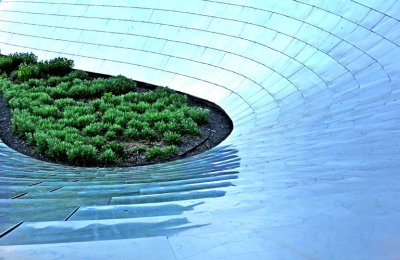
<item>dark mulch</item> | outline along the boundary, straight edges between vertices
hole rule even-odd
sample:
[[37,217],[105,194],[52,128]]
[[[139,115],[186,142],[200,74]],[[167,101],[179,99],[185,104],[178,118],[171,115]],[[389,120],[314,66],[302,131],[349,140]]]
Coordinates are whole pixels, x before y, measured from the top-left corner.
[[[144,157],[137,154],[129,154],[124,161],[117,165],[113,165],[112,167],[121,167],[134,166],[158,163],[179,159],[195,155],[201,153],[214,147],[223,141],[232,131],[232,122],[223,110],[211,103],[188,95],[189,105],[202,107],[210,110],[210,119],[208,124],[200,127],[203,134],[202,137],[182,137],[183,141],[179,147],[179,156],[163,161],[147,161]],[[25,142],[21,139],[13,134],[12,130],[10,109],[9,110],[4,101],[2,96],[0,94],[0,139],[8,146],[21,153],[40,160],[45,161],[64,164],[61,162],[51,161],[37,152]],[[143,83],[138,83],[139,91],[147,91],[150,89],[154,89],[155,86]]]

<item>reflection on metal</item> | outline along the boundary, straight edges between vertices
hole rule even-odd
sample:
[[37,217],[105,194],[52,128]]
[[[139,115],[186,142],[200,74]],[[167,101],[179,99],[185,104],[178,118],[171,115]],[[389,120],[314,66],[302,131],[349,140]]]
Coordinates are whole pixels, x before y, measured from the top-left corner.
[[115,169],[86,169],[65,167],[32,160],[0,143],[0,232],[15,228],[0,240],[0,253],[13,252],[13,257],[55,253],[61,257],[73,254],[96,256],[97,249],[108,246],[113,257],[132,255],[125,245],[137,249],[149,258],[196,259],[219,258],[253,259],[332,258],[395,258],[399,256],[400,212],[399,195],[400,129],[400,14],[400,1],[356,0],[330,1],[300,0],[241,1],[237,0],[104,1],[71,0],[19,1],[0,2],[0,48],[2,53],[31,51],[46,59],[62,55],[75,60],[76,68],[107,74],[124,74],[137,80],[165,86],[206,99],[221,106],[233,120],[235,130],[220,146],[194,157],[161,165]]

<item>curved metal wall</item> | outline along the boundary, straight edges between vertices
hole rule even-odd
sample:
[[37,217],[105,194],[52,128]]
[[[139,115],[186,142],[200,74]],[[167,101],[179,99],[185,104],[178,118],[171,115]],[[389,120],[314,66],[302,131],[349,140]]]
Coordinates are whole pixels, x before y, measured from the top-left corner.
[[[235,0],[105,1],[74,0],[4,1],[0,2],[0,48],[2,53],[31,51],[43,59],[64,56],[75,60],[76,68],[106,74],[123,74],[137,80],[165,86],[206,99],[221,106],[233,120],[234,130],[227,140],[210,151],[191,158],[162,165],[119,169],[91,169],[64,167],[37,161],[17,153],[0,143],[0,228],[5,234],[0,239],[0,252],[23,256],[53,252],[85,255],[83,248],[97,249],[109,246],[114,254],[134,254],[128,249],[133,247],[147,256],[180,259],[229,258],[242,259],[289,258],[394,258],[399,256],[400,213],[399,189],[400,63],[400,3],[396,1],[351,0],[333,1],[302,0],[246,1]],[[109,240],[108,242],[74,243],[94,240]],[[100,254],[95,250],[89,254]]]

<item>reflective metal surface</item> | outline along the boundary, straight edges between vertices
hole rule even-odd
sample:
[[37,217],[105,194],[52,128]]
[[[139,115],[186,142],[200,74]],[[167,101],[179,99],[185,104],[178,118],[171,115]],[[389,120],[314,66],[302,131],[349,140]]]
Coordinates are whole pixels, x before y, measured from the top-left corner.
[[400,61],[400,1],[351,0],[335,1],[297,0],[242,1],[236,0],[104,1],[73,0],[51,1],[4,1],[0,3],[0,48],[2,53],[34,51],[43,60],[61,55],[75,60],[76,68],[107,74],[123,74],[137,80],[165,86],[206,99],[221,106],[233,120],[235,130],[222,144],[206,153],[187,159],[161,165],[119,169],[89,169],[65,167],[37,161],[15,152],[1,143],[0,150],[0,227],[3,234],[0,240],[0,254],[9,258],[38,257],[97,256],[99,251],[108,252],[102,257],[120,257],[128,255],[134,247],[142,252],[141,257],[159,259],[159,251],[167,259],[291,259],[302,258],[341,259],[345,258],[372,259],[394,259],[400,257],[400,178],[398,172],[400,164]]

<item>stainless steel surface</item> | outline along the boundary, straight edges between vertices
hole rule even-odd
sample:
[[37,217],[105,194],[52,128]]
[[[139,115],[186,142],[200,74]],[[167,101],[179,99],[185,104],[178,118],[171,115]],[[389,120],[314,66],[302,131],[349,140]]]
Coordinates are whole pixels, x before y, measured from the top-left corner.
[[23,221],[20,225],[0,239],[0,254],[6,258],[65,257],[72,254],[78,257],[114,257],[131,256],[132,246],[141,252],[137,257],[158,259],[163,252],[166,259],[395,259],[400,257],[400,205],[399,201],[400,131],[400,1],[351,0],[335,1],[295,0],[241,1],[237,0],[101,1],[75,0],[49,1],[4,1],[0,2],[0,48],[2,53],[33,51],[44,59],[63,55],[75,60],[76,68],[106,74],[123,74],[137,80],[168,87],[206,99],[221,106],[234,121],[233,133],[219,146],[203,154],[180,161],[144,167],[116,169],[90,169],[66,167],[37,161],[15,152],[1,143],[0,150],[0,228],[3,233]]

